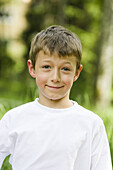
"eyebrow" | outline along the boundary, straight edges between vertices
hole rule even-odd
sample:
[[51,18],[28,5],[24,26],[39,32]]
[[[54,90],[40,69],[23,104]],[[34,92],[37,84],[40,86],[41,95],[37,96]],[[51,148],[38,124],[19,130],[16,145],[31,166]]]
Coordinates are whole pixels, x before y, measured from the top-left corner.
[[[60,64],[68,64],[72,65],[71,62],[67,61],[64,61]],[[49,59],[44,59],[43,62],[53,62]]]

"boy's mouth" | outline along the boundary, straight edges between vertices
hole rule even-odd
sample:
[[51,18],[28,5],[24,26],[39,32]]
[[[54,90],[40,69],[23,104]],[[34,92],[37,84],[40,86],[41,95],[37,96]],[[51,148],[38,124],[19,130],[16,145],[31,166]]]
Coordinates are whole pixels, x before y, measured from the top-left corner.
[[45,85],[48,87],[54,89],[59,89],[65,86],[53,86]]

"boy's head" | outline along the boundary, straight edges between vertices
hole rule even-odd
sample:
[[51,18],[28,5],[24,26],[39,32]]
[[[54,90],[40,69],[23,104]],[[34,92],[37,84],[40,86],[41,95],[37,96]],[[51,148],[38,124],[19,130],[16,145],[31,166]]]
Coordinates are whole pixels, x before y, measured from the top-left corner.
[[80,67],[80,63],[82,54],[82,50],[81,43],[78,37],[72,32],[61,26],[55,25],[56,26],[51,26],[49,27],[45,30],[43,30],[37,34],[36,35],[32,41],[31,45],[30,54],[30,58],[32,62],[33,67],[35,68],[36,58],[37,60],[38,54],[41,50],[46,54],[52,55],[55,51],[57,53],[59,57],[71,56],[75,56],[76,61],[76,65],[77,71]]
[[[36,79],[36,83],[38,87],[39,91],[39,102],[44,105],[55,108],[56,107],[58,103],[58,107],[63,108],[72,106],[72,104],[69,99],[69,97],[70,91],[74,81],[76,81],[82,69],[82,65],[80,63],[82,54],[82,50],[80,41],[75,34],[69,31],[63,27],[61,26],[52,26],[42,31],[35,36],[33,40],[31,45],[30,56],[30,60],[28,60],[28,64],[29,72],[32,77]],[[54,101],[54,106],[53,104]]]

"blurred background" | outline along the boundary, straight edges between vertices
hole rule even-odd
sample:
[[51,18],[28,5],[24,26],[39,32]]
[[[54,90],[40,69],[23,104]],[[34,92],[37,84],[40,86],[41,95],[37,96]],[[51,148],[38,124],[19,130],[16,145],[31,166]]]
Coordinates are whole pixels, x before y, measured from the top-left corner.
[[[113,161],[113,137],[112,133],[113,129],[113,64],[113,0],[45,0],[0,0],[0,119],[10,109],[24,103],[34,100],[38,95],[38,90],[35,84],[35,80],[31,78],[28,73],[27,62],[29,55],[30,43],[32,38],[36,33],[49,26],[55,24],[64,26],[74,32],[81,40],[83,48],[83,59],[82,57],[83,70],[78,80],[74,84],[70,96],[71,99],[76,100],[80,104],[89,109],[93,111],[97,114],[103,119],[106,129],[110,145],[112,159]],[[3,165],[2,170],[11,170],[11,167],[8,163],[8,159],[6,159]]]

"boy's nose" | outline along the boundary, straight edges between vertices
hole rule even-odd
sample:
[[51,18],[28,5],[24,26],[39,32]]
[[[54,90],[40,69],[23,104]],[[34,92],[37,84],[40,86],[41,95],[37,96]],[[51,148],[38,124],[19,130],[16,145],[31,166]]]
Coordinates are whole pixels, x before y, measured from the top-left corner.
[[60,71],[59,70],[55,68],[52,73],[51,77],[51,81],[56,83],[57,82],[61,81],[60,80]]

